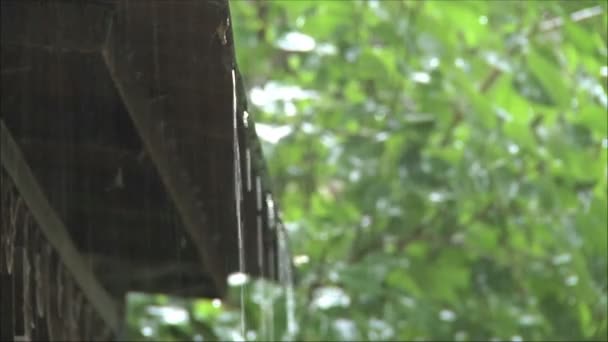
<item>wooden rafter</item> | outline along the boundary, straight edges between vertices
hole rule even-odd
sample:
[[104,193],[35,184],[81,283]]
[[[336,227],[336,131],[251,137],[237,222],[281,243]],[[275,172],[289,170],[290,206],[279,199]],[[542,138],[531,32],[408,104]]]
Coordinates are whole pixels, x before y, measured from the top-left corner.
[[104,60],[120,94],[147,149],[151,158],[157,166],[159,174],[178,210],[188,233],[196,245],[203,263],[213,276],[215,285],[221,295],[225,290],[225,280],[221,277],[224,273],[219,266],[218,255],[214,253],[215,247],[209,235],[205,236],[205,229],[208,223],[205,213],[196,207],[197,199],[191,185],[180,173],[179,167],[169,158],[172,154],[165,143],[158,125],[154,125],[154,118],[161,117],[158,109],[153,100],[148,100],[144,88],[137,85],[128,69],[127,65],[113,59],[108,52],[104,51]]
[[111,329],[118,333],[120,322],[118,306],[112,298],[100,284],[93,273],[85,264],[81,255],[74,245],[67,230],[59,216],[51,206],[34,176],[19,147],[2,120],[0,120],[0,160],[7,173],[11,178],[48,241],[52,245],[82,291],[93,306]]

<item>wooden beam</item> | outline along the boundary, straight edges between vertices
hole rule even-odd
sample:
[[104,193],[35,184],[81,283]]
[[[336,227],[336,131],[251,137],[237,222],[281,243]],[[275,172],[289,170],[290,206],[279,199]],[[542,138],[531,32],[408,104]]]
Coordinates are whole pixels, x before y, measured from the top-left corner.
[[46,198],[17,144],[2,120],[0,118],[0,159],[1,163],[13,181],[21,196],[24,200],[47,240],[52,245],[80,288],[91,304],[112,330],[117,334],[120,326],[120,318],[118,306],[107,292],[99,283],[93,273],[85,264],[82,257],[74,245],[65,226]]
[[[196,190],[196,181],[185,163],[177,159],[174,146],[172,148],[165,138],[161,121],[164,114],[165,96],[151,94],[150,86],[140,79],[142,73],[134,70],[130,56],[121,47],[121,37],[126,35],[117,28],[117,24],[113,23],[108,35],[108,40],[102,52],[105,63],[125,106],[129,113],[150,157],[156,166],[159,174],[184,223],[185,228],[195,245],[205,269],[210,273],[219,296],[224,296],[226,289],[226,277],[230,267],[226,266],[230,251],[223,250],[212,232],[210,224],[210,218],[201,206],[200,189]],[[141,11],[150,10],[159,3],[154,2],[146,3],[137,3]],[[203,5],[199,4],[194,10],[180,4],[179,11],[200,12]],[[230,227],[223,227],[223,234],[228,234]],[[198,108],[204,113],[210,108]],[[189,97],[184,95],[186,99],[196,98],[196,96]],[[172,113],[174,117],[181,113]],[[201,54],[200,47],[196,53]],[[187,138],[188,134],[180,134]],[[204,94],[198,94],[199,99]],[[142,15],[138,11],[140,20]],[[152,48],[146,45],[145,49]]]
[[126,263],[124,258],[113,257],[102,254],[89,254],[84,257],[89,259],[101,280],[109,290],[124,292],[126,288],[132,291],[154,293],[162,293],[181,296],[213,297],[217,296],[216,290],[212,280],[201,268],[198,260],[182,260],[171,258],[151,262],[147,259],[129,259]]
[[152,101],[148,100],[144,88],[140,87],[130,79],[131,73],[120,66],[121,63],[114,60],[104,51],[104,58],[109,71],[130,114],[140,135],[146,146],[151,158],[155,163],[162,179],[184,222],[186,230],[194,242],[201,256],[202,262],[205,267],[212,275],[218,292],[222,294],[225,290],[225,279],[221,276],[225,273],[221,268],[215,252],[215,245],[210,236],[205,236],[204,232],[208,221],[206,214],[195,205],[198,201],[191,185],[182,177],[176,164],[169,158],[172,154],[165,144],[160,131],[152,118],[159,118],[160,114],[158,109]]

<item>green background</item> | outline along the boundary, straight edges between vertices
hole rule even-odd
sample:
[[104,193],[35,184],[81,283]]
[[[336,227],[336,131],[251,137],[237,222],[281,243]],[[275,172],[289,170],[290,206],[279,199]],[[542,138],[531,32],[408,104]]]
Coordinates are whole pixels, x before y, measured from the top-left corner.
[[[325,340],[606,340],[608,293],[607,200],[608,17],[606,1],[236,1],[231,6],[239,67],[248,88],[250,113],[259,125],[273,186],[291,242],[298,280],[294,290],[296,334],[286,333],[285,292],[281,287],[253,280],[246,286],[245,313],[248,334],[240,331],[240,312],[231,304],[136,294],[130,295],[128,338],[146,340],[270,339]],[[188,316],[180,323],[170,323],[148,309],[151,305],[181,308]],[[273,326],[269,326],[267,314],[269,305],[274,306]]]

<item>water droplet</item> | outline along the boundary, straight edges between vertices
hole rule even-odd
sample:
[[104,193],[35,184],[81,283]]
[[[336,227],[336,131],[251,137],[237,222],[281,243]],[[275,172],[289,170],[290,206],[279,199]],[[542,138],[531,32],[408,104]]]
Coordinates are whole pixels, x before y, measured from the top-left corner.
[[284,104],[284,108],[283,110],[285,115],[288,116],[295,116],[297,113],[297,109],[295,105],[292,101],[285,101]]
[[567,253],[562,253],[564,254],[560,254],[553,257],[552,261],[554,265],[560,265],[569,263],[571,260],[571,254]]
[[390,136],[391,135],[387,132],[380,132],[375,135],[375,140],[378,142],[383,142],[387,140]]
[[455,233],[451,236],[450,241],[453,244],[458,245],[463,244],[466,240],[466,235],[462,232],[459,232]]
[[[231,73],[232,79],[233,115],[233,136],[234,176],[235,204],[237,224],[238,253],[239,261],[239,271],[244,271],[245,267],[245,252],[243,236],[243,228],[241,200],[242,196],[241,160],[238,131],[237,114],[237,109],[236,72],[233,68]],[[245,336],[246,325],[244,290],[241,286],[240,293],[240,314],[241,334]],[[241,272],[228,276],[228,285],[235,286],[243,285],[247,280],[247,276]]]
[[401,304],[409,308],[414,308],[416,305],[416,303],[414,299],[410,297],[405,296],[400,299]]
[[446,309],[444,309],[439,312],[439,319],[443,321],[450,322],[454,321],[456,319],[456,315],[453,311]]
[[233,287],[241,286],[245,284],[249,281],[249,278],[247,274],[240,272],[236,272],[231,274],[228,276],[228,282],[229,286],[235,286]]
[[[293,273],[288,243],[287,234],[280,224],[276,228],[279,252],[278,260],[279,264],[279,280],[284,287],[286,300],[285,304],[287,327],[287,336],[285,336],[285,340],[292,340],[298,329],[298,325],[295,316],[295,295],[294,288]],[[274,204],[272,204],[273,212],[274,214]]]
[[412,72],[411,78],[414,82],[423,84],[427,84],[430,83],[431,79],[431,77],[428,73],[424,72],[414,72],[413,74]]
[[440,65],[440,61],[437,57],[433,57],[428,60],[428,68],[431,70],[435,69]]
[[242,342],[246,341],[243,335],[236,331],[232,330],[231,329],[230,334],[231,340],[237,342]]
[[334,55],[337,53],[337,49],[335,45],[327,43],[320,43],[322,44],[318,44],[316,50],[317,54],[322,56],[327,55]]
[[434,203],[438,203],[444,201],[446,196],[445,195],[444,193],[438,192],[431,192],[429,195],[429,200]]
[[271,195],[267,194],[266,196],[267,212],[268,225],[272,230],[275,226],[275,215],[274,202]]
[[252,172],[251,165],[251,154],[249,148],[247,148],[246,151],[246,184],[247,190],[249,193],[252,189],[252,185],[251,176]]
[[368,335],[370,340],[373,341],[388,340],[394,337],[394,329],[385,321],[375,318],[371,318],[369,321],[369,331]]
[[462,58],[459,57],[455,59],[454,64],[457,68],[464,70],[468,70],[468,65],[466,61]]
[[512,143],[508,145],[508,152],[513,155],[517,154],[518,153],[520,149],[518,145],[513,143]]
[[361,173],[359,170],[355,169],[353,169],[349,174],[349,180],[354,183],[361,179]]
[[308,255],[298,255],[293,258],[293,262],[295,266],[300,266],[306,264],[310,261],[310,259]]
[[478,19],[478,20],[481,25],[485,25],[488,23],[488,19],[487,16],[480,16]]
[[370,226],[372,222],[372,220],[370,216],[368,215],[363,215],[360,223],[361,227],[366,228]]
[[334,307],[345,307],[349,306],[351,301],[349,296],[339,287],[323,287],[318,289],[314,293],[314,298],[312,304],[313,306],[323,310],[328,309]]
[[212,300],[212,306],[215,308],[220,308],[222,304],[222,301],[220,299],[216,298]]
[[454,340],[457,341],[463,341],[467,340],[467,333],[464,331],[457,331],[454,336]]
[[243,124],[245,128],[248,128],[249,122],[249,113],[247,111],[243,111]]
[[341,340],[348,341],[356,340],[356,331],[357,329],[355,324],[352,320],[340,318],[333,322],[333,326],[336,331],[340,337]]
[[261,180],[260,176],[256,176],[256,204],[258,212],[261,212],[262,210],[262,189]]
[[305,52],[310,51],[314,49],[316,45],[314,38],[305,34],[298,32],[293,31],[289,32],[279,39],[277,42],[278,47],[284,50],[289,51],[296,51]]
[[525,314],[519,317],[519,324],[524,326],[528,326],[535,325],[537,322],[537,318],[534,316],[529,314]]
[[186,310],[180,307],[170,306],[152,306],[147,309],[149,314],[158,316],[162,318],[162,320],[168,324],[178,324],[186,322],[189,320],[188,314]]
[[264,140],[272,144],[276,144],[278,141],[292,133],[293,129],[291,126],[285,125],[273,125],[258,123],[255,124],[255,129],[260,139]]
[[575,286],[578,282],[578,276],[574,275],[569,275],[565,280],[565,284],[568,286]]
[[141,330],[142,335],[147,336],[152,336],[152,335],[154,332],[153,328],[149,326],[143,326]]

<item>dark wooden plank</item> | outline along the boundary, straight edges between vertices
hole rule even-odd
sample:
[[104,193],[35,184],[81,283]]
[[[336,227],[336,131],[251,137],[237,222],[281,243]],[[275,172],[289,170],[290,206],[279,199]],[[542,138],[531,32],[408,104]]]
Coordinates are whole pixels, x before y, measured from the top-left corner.
[[212,280],[209,275],[201,271],[200,264],[187,261],[173,260],[158,261],[155,266],[149,264],[149,260],[133,260],[125,263],[123,259],[100,256],[93,259],[94,267],[99,270],[100,278],[110,291],[123,291],[127,289],[138,292],[159,293],[182,296],[191,296],[211,298],[217,296],[216,290]]
[[45,197],[31,170],[25,161],[21,152],[4,123],[0,119],[0,155],[2,164],[13,181],[19,192],[49,243],[52,245],[71,274],[88,299],[108,325],[117,333],[120,323],[118,306],[106,291],[98,282],[93,274],[84,263],[82,257],[75,247],[64,225]]
[[26,324],[26,317],[25,283],[24,279],[25,279],[24,271],[27,260],[25,259],[26,255],[25,250],[23,246],[17,246],[15,249],[13,288],[14,302],[14,338],[17,340],[22,340],[29,336]]
[[0,311],[2,314],[0,320],[0,341],[13,341],[14,335],[14,316],[15,318],[14,308],[13,276],[4,272],[0,272]]
[[[220,295],[224,294],[227,273],[238,270],[238,250],[234,206],[232,169],[233,157],[230,144],[206,145],[204,139],[207,131],[216,136],[224,132],[230,138],[231,130],[232,88],[229,71],[221,64],[221,52],[217,45],[204,43],[212,41],[216,25],[225,18],[217,10],[217,2],[124,2],[117,6],[117,11],[103,56],[111,76],[143,142],[179,212],[186,229],[199,250],[203,264],[212,275]],[[224,196],[216,211],[204,211],[207,196]],[[227,151],[212,160],[210,151],[223,150]],[[180,50],[171,48],[184,42],[192,42]],[[214,191],[205,186],[218,186],[229,191]],[[184,56],[193,59],[184,65]],[[181,35],[163,33],[170,32],[182,32]],[[201,65],[200,60],[208,61]]]
[[3,0],[1,15],[1,33],[2,45],[16,44],[39,47],[51,50],[73,50],[85,52],[94,52],[99,50],[105,39],[108,26],[107,22],[113,8],[112,4],[106,4],[78,1],[73,2],[61,1],[31,1]]

